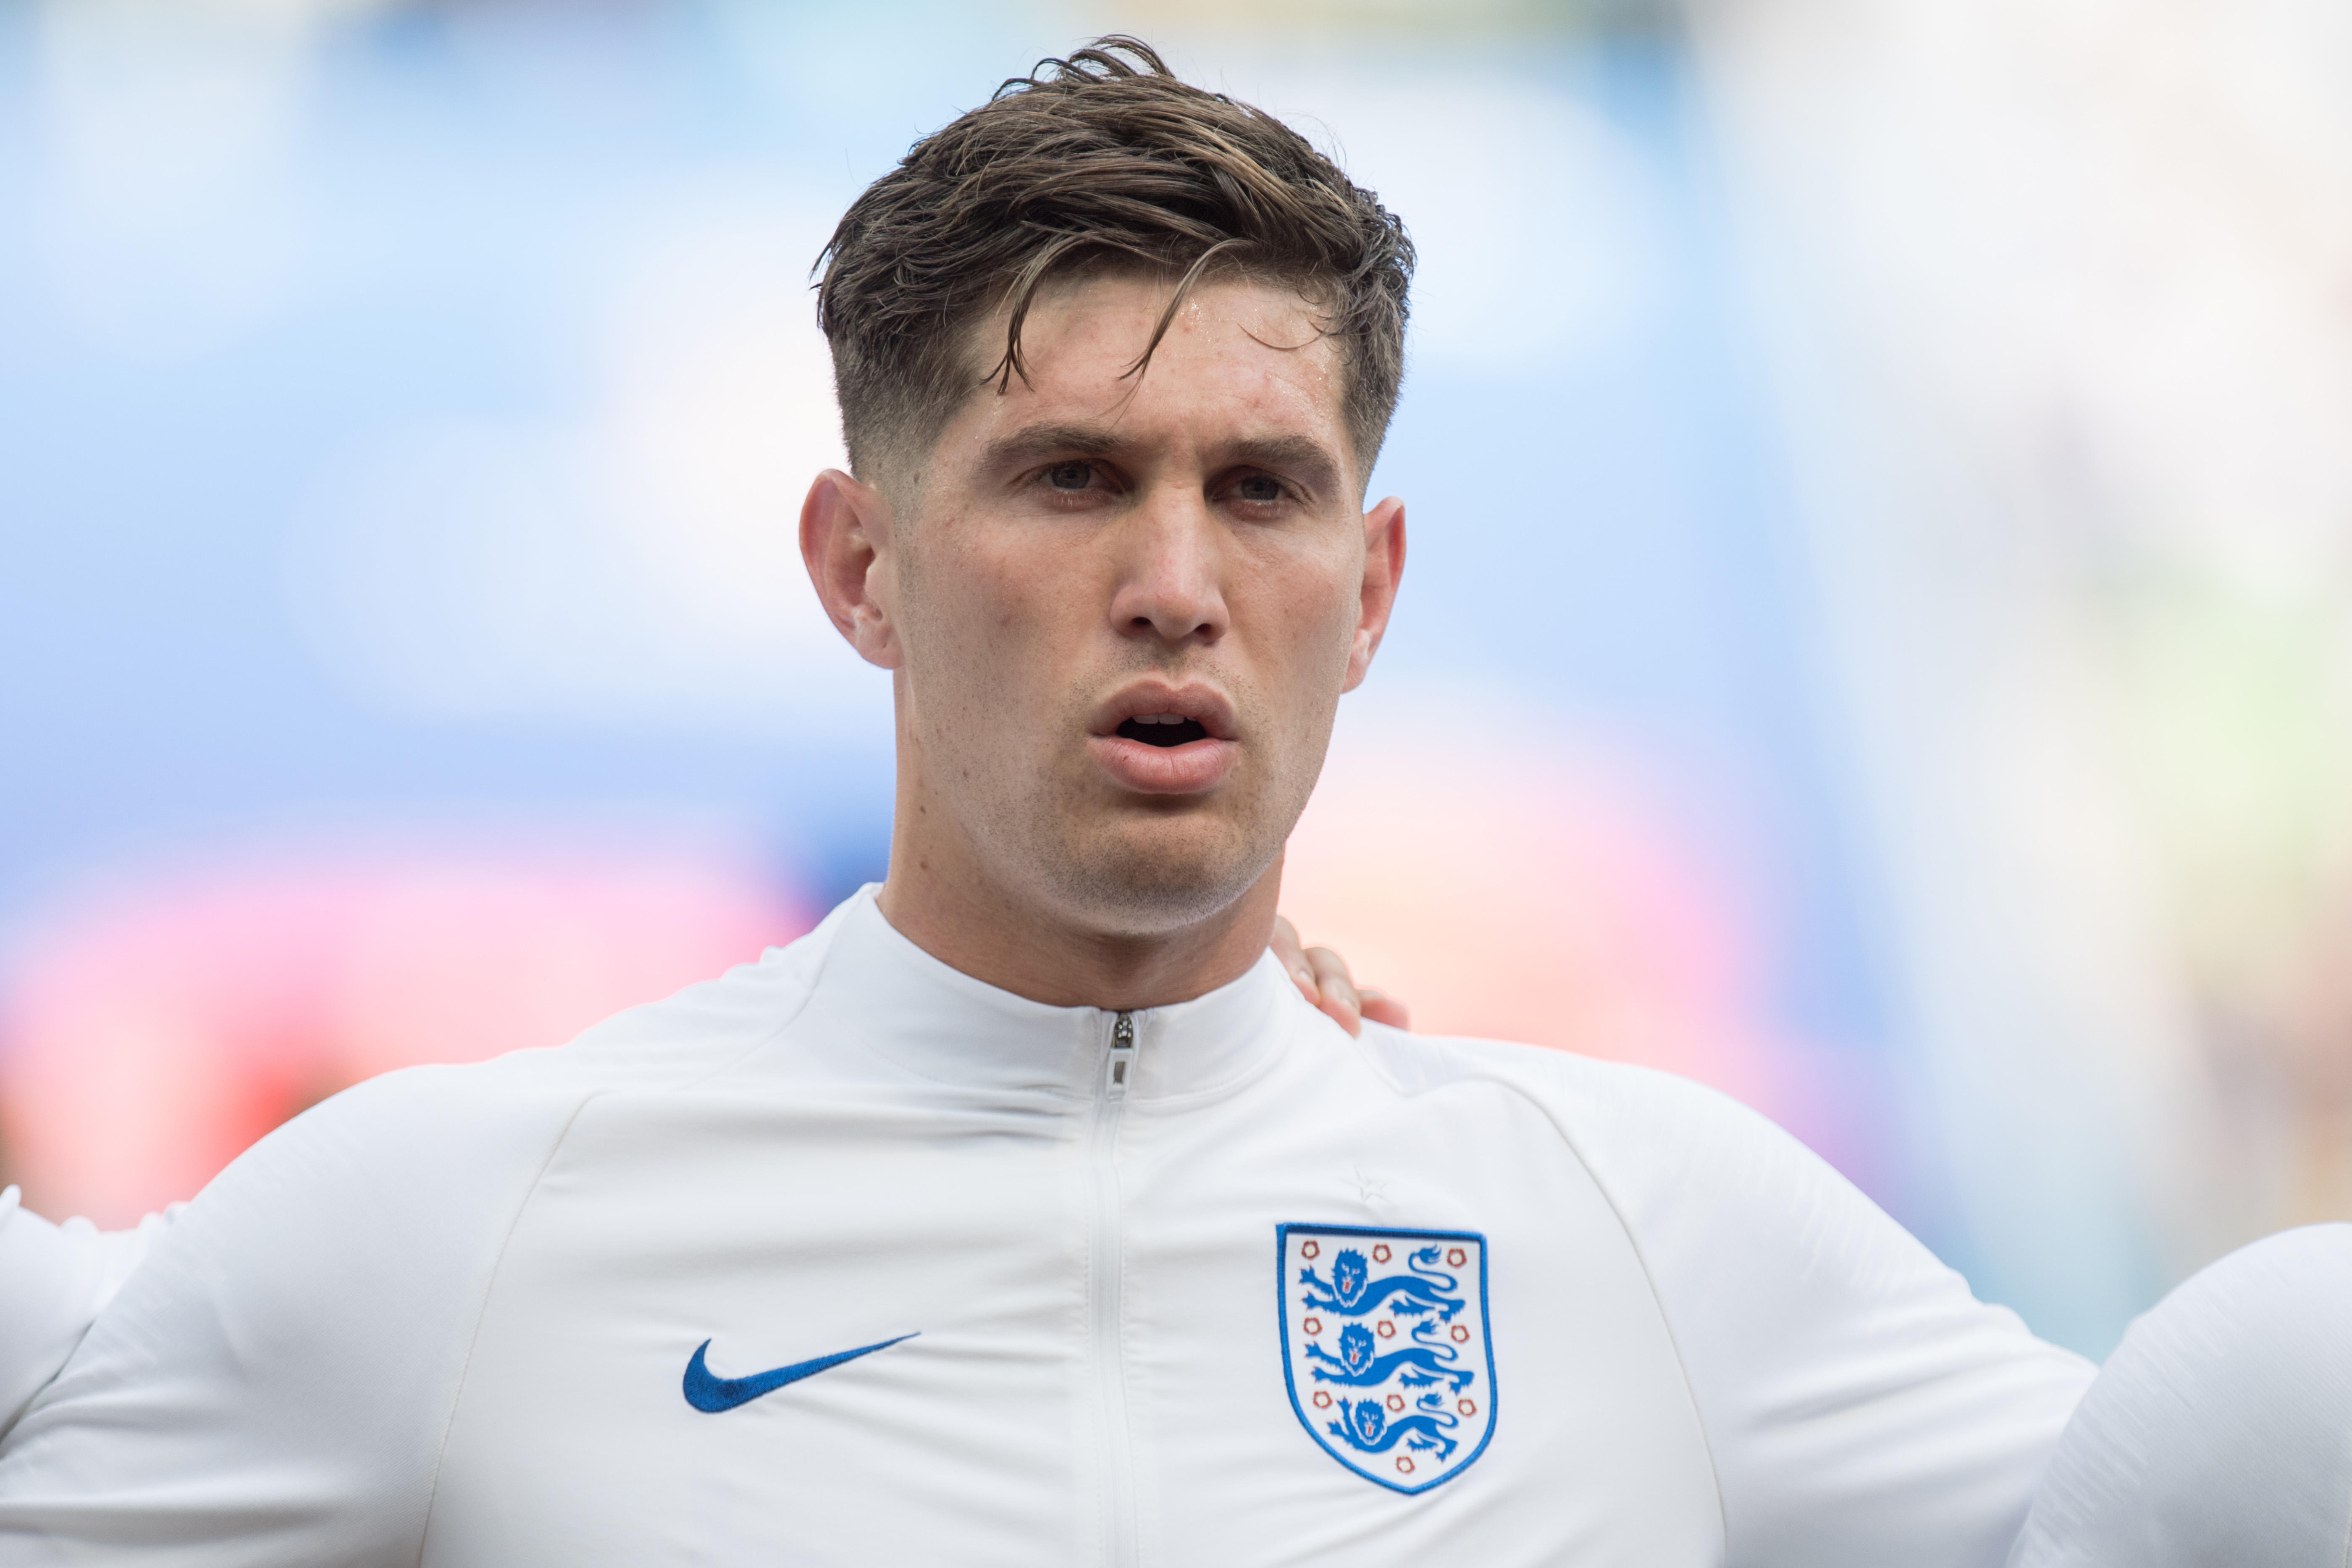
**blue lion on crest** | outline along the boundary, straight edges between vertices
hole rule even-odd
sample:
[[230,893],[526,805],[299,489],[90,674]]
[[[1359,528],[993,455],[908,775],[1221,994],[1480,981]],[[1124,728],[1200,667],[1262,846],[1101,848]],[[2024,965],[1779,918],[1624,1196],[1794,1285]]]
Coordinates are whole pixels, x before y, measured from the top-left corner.
[[1432,1324],[1418,1325],[1414,1331],[1416,1345],[1381,1356],[1372,1333],[1360,1323],[1350,1323],[1339,1333],[1337,1357],[1310,1342],[1304,1348],[1305,1358],[1316,1363],[1312,1374],[1317,1382],[1356,1387],[1378,1386],[1394,1376],[1402,1387],[1417,1388],[1445,1383],[1456,1394],[1475,1379],[1474,1371],[1451,1365],[1460,1358],[1454,1347],[1423,1337]]
[[1343,1248],[1332,1258],[1331,1278],[1328,1284],[1311,1265],[1301,1269],[1298,1281],[1312,1289],[1303,1297],[1307,1307],[1345,1317],[1361,1317],[1382,1308],[1399,1316],[1436,1314],[1439,1322],[1451,1322],[1465,1305],[1457,1279],[1437,1267],[1441,1250],[1433,1246],[1414,1249],[1408,1257],[1409,1274],[1388,1275],[1374,1280],[1364,1255],[1354,1247]]
[[[1440,1459],[1450,1458],[1458,1444],[1444,1431],[1459,1424],[1454,1417],[1433,1407],[1391,1423],[1380,1400],[1365,1399],[1343,1404],[1344,1419],[1329,1423],[1329,1431],[1358,1450],[1366,1453],[1385,1453],[1402,1440],[1408,1448],[1435,1453]],[[1431,1405],[1434,1395],[1424,1398],[1423,1406]]]

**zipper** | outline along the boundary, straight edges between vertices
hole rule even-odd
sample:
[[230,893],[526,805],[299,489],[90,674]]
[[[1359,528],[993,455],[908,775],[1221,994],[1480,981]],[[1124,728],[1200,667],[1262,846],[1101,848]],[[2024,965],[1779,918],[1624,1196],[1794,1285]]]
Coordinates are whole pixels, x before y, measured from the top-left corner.
[[1133,1478],[1121,1340],[1123,1239],[1115,1146],[1118,1128],[1131,1081],[1137,1052],[1133,1014],[1123,1010],[1114,1015],[1096,1105],[1089,1152],[1094,1208],[1091,1268],[1093,1305],[1092,1348],[1105,1440],[1107,1560],[1115,1568],[1131,1568],[1138,1559]]
[[1134,1047],[1135,1037],[1131,1013],[1123,1011],[1115,1015],[1106,1062],[1104,1088],[1106,1100],[1113,1102],[1123,1100],[1126,1095],[1132,1065],[1135,1058]]

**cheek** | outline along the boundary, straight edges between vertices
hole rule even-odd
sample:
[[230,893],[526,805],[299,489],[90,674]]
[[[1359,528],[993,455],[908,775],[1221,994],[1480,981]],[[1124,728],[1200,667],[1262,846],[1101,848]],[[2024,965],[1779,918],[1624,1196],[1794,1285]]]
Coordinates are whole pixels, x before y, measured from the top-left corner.
[[1085,572],[1083,554],[1042,535],[1003,542],[971,552],[961,567],[966,575],[961,590],[973,603],[974,624],[994,658],[1025,666],[1024,686],[1052,673],[1038,661],[1050,661],[1054,648],[1081,638],[1099,620],[1099,595]]
[[1280,574],[1269,574],[1258,607],[1268,649],[1281,660],[1285,689],[1305,702],[1320,701],[1329,698],[1318,676],[1327,676],[1333,690],[1343,676],[1360,612],[1360,563],[1318,560],[1290,562]]
[[989,552],[975,547],[963,519],[927,521],[925,539],[908,552],[906,603],[901,613],[919,646],[915,657],[940,672],[961,667],[976,648],[991,640],[1009,607],[1000,578],[1011,575],[1001,571]]
[[1084,587],[1074,582],[1068,552],[1045,547],[1049,543],[974,529],[952,546],[928,552],[919,574],[911,654],[929,689],[955,693],[959,706],[1006,715],[1045,698],[1056,645],[1076,636],[1087,618],[1075,613]]

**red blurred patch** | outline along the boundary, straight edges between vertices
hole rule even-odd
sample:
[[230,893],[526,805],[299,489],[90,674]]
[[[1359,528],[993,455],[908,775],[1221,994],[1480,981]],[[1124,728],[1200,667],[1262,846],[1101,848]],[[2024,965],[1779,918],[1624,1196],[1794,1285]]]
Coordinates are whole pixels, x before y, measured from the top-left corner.
[[8,1179],[24,1184],[28,1207],[56,1216],[79,1213],[111,1226],[194,1192],[239,1152],[287,1117],[358,1080],[404,1065],[476,1060],[518,1048],[558,1046],[605,1016],[716,974],[809,929],[816,911],[759,868],[720,853],[594,847],[506,853],[457,849],[266,858],[207,866],[87,895],[35,919],[32,937],[13,952],[0,1006],[0,1122]]
[[1856,1087],[1841,1081],[1819,1045],[1792,1037],[1770,1017],[1771,952],[1759,895],[1740,858],[1696,831],[1671,797],[1626,758],[1527,740],[1525,716],[1408,711],[1337,745],[1286,855],[1282,906],[1308,942],[1339,949],[1360,979],[1408,1002],[1417,1032],[1523,1041],[1673,1071],[1717,1088],[1772,1117],[1864,1184],[1874,1168]]

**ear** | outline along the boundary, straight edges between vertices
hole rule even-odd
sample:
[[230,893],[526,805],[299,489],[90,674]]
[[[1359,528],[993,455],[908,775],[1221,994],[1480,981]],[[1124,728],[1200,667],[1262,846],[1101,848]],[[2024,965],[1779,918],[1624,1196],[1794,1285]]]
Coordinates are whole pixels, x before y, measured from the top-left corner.
[[829,619],[866,660],[883,668],[898,668],[903,657],[889,610],[895,599],[892,563],[887,555],[892,519],[881,492],[836,469],[826,469],[814,480],[800,516],[800,543],[806,567]]
[[1401,498],[1388,497],[1364,514],[1365,554],[1359,618],[1342,690],[1353,690],[1365,678],[1387,626],[1404,565],[1406,548],[1405,507]]

